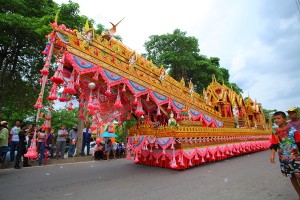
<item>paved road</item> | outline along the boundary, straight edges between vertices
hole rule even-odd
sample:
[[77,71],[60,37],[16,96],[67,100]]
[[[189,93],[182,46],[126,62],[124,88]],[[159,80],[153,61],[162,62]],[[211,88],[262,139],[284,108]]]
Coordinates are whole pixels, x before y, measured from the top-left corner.
[[206,164],[183,171],[178,171],[134,164],[132,161],[128,161],[124,159],[107,161],[75,163],[73,164],[61,164],[48,166],[25,168],[19,170],[13,169],[6,169],[0,170],[0,199],[30,199],[34,200],[38,199],[53,200],[63,199],[114,200],[186,200],[253,200],[290,200],[297,199],[297,195],[292,188],[288,178],[283,177],[279,172],[278,162],[276,165],[268,163],[269,151],[256,153],[233,158],[223,161]]

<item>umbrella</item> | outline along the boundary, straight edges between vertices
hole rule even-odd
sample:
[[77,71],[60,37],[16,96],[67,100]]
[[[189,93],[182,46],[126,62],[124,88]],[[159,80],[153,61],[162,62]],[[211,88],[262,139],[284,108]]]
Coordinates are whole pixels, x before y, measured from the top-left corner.
[[114,133],[110,133],[106,131],[102,133],[101,132],[100,137],[108,137],[106,138],[115,137],[119,137]]

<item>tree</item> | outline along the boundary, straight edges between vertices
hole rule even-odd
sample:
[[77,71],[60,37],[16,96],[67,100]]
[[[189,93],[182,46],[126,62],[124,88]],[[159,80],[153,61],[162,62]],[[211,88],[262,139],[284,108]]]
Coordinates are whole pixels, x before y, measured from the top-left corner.
[[[145,42],[144,46],[145,46],[147,52],[144,56],[148,59],[153,61],[158,67],[162,66],[169,70],[169,75],[171,75],[175,80],[180,81],[182,77],[187,82],[191,80],[195,84],[197,93],[202,93],[203,88],[206,88],[211,82],[211,77],[214,73],[219,82],[223,82],[230,87],[229,78],[229,73],[227,69],[221,68],[219,63],[220,59],[216,57],[207,58],[205,55],[201,55],[197,39],[193,37],[186,36],[186,32],[183,32],[178,29],[175,29],[172,34],[157,35],[153,35],[149,37],[150,40]],[[235,83],[233,89],[237,89],[238,93],[242,91]]]
[[137,119],[133,117],[132,116],[130,120],[125,120],[127,121],[123,122],[122,130],[122,134],[119,135],[121,136],[118,135],[119,138],[120,136],[119,141],[124,141],[125,146],[127,145],[127,141],[126,139],[128,135],[128,130],[129,128],[137,123]]
[[[17,119],[24,119],[35,115],[35,111],[33,107],[40,91],[40,85],[39,80],[41,76],[40,71],[44,64],[44,57],[42,52],[48,39],[44,37],[51,32],[50,22],[54,22],[55,15],[59,11],[58,23],[74,29],[82,29],[88,17],[79,15],[79,4],[70,1],[66,4],[59,5],[51,0],[42,0],[38,1],[34,0],[9,0],[11,1],[0,0],[0,53],[0,112],[5,120],[13,121]],[[90,18],[90,24],[95,23]],[[46,94],[48,89],[46,87]]]
[[39,1],[31,0],[24,1],[18,0],[5,1],[1,0],[0,17],[0,91],[0,110],[3,114],[3,118],[14,121],[15,117],[22,118],[26,118],[27,115],[31,115],[33,110],[32,108],[40,88],[39,85],[39,71],[43,63],[43,57],[41,53],[45,43],[45,34],[50,32],[49,21],[54,18],[54,9],[56,4],[52,1],[48,0],[43,0]]
[[52,113],[52,117],[51,124],[55,131],[56,132],[59,130],[62,125],[66,125],[65,126],[67,130],[71,130],[74,125],[78,125],[79,121],[78,116],[78,108],[74,108],[74,109],[70,111],[65,109],[53,110]]

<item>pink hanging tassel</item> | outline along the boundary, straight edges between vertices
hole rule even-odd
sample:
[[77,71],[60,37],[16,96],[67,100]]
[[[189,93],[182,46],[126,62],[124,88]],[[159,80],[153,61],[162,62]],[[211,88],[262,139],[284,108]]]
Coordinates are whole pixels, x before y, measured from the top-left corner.
[[67,110],[73,110],[73,106],[72,108],[73,104],[72,102],[69,102],[69,104],[67,108]]
[[215,159],[214,153],[212,153],[212,155],[211,160],[214,161]]
[[154,163],[159,164],[158,158],[156,158],[156,162]]
[[91,92],[90,94],[87,107],[89,110],[93,110],[94,109],[93,100],[93,96]]
[[43,77],[44,76],[48,76],[49,74],[49,64],[44,64],[44,66],[42,70],[40,70],[40,71]]
[[148,92],[146,100],[148,103],[150,100],[150,94]]
[[124,84],[122,90],[120,91],[125,92],[126,92],[126,84]]
[[150,155],[149,158],[150,161],[154,160],[153,159],[152,155]]
[[76,80],[74,84],[76,87],[80,87],[80,74],[78,74]]
[[179,113],[176,113],[176,118],[174,119],[178,120],[181,120]]
[[74,69],[73,72],[71,74],[70,78],[68,82],[67,87],[64,88],[63,93],[71,94],[72,95],[76,93],[76,90],[74,88]]
[[157,116],[161,115],[160,109],[159,105],[157,111]]
[[175,154],[173,154],[173,157],[171,163],[170,162],[170,167],[174,169],[177,168],[178,168],[178,166],[176,162]]
[[135,97],[135,101],[134,99],[133,105],[136,106],[138,105],[138,101],[136,95]]
[[198,154],[195,154],[195,158],[194,158],[197,162],[199,159]]
[[139,99],[136,111],[135,110],[135,114],[139,117],[140,117],[144,114],[146,113],[144,112],[142,106],[141,99]]
[[168,104],[167,110],[171,110],[171,108],[172,110],[170,101],[169,99]]
[[57,69],[54,74],[54,76],[50,78],[51,81],[59,85],[64,83],[62,72],[63,70],[64,54],[62,58],[62,59],[59,63],[59,65]]
[[61,102],[65,102],[69,101],[69,99],[66,93],[62,93],[60,97],[57,99]]
[[48,100],[52,101],[57,99],[57,86],[55,82],[50,90],[50,93],[48,97]]
[[48,109],[47,113],[45,117],[45,120],[44,125],[43,125],[40,127],[44,130],[50,130],[51,128],[51,110]]
[[209,152],[207,152],[206,157],[208,160],[210,157]]
[[138,155],[136,153],[135,157],[134,162],[137,163],[139,162]]
[[174,150],[176,148],[174,147],[175,141],[173,141],[171,146],[170,149]]
[[40,108],[43,108],[42,101],[41,94],[40,94],[37,100],[35,105],[33,106],[38,109]]
[[204,156],[202,156],[201,163],[205,163],[206,162],[204,158]]
[[83,119],[84,119],[83,109],[80,109],[79,112],[78,118]]
[[106,91],[105,90],[105,95],[108,96],[112,95],[111,94],[110,87],[109,85]]
[[98,75],[99,77],[99,71],[96,71],[95,75],[91,78],[95,81],[98,81],[99,80]]
[[117,109],[119,109],[123,107],[122,103],[121,102],[120,98],[119,89],[118,92],[116,100],[114,104],[114,107]]
[[183,154],[180,160],[180,166],[185,166],[183,156]]

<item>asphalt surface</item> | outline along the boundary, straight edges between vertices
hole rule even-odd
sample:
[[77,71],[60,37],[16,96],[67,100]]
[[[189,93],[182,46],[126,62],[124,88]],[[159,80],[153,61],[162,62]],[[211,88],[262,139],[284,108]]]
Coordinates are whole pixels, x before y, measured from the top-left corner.
[[273,164],[269,163],[269,157],[270,151],[266,151],[250,154],[229,159],[222,161],[209,163],[182,171],[167,169],[136,164],[125,159],[105,161],[90,161],[71,163],[59,163],[52,165],[40,166],[18,169],[0,169],[0,179],[1,183],[0,192],[0,199],[30,199],[34,200],[38,199],[53,200],[63,199],[98,200],[179,200],[252,200],[289,200],[298,199],[296,193],[293,189],[289,179],[280,174],[279,164]]

